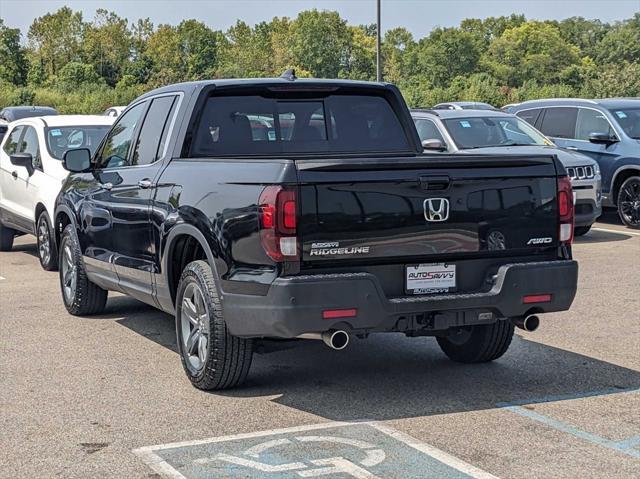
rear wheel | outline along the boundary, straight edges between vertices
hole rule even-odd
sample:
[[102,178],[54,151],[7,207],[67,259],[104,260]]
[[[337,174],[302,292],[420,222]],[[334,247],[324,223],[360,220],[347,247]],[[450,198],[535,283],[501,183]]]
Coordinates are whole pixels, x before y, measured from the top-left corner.
[[582,236],[586,234],[590,231],[591,227],[591,225],[587,225],[589,226],[578,226],[574,228],[574,235],[577,236]]
[[37,241],[39,258],[41,266],[48,271],[56,270],[58,266],[58,253],[55,247],[55,241],[47,213],[43,211],[38,218],[37,227]]
[[104,310],[107,300],[108,292],[90,281],[87,276],[78,241],[73,225],[68,225],[65,229],[60,244],[60,283],[64,304],[68,312],[73,315],[99,314]]
[[640,229],[640,177],[636,176],[632,176],[624,181],[619,190],[617,201],[619,215],[623,223],[630,228]]
[[437,342],[444,353],[452,360],[464,363],[479,363],[492,361],[502,356],[508,349],[511,343],[514,332],[514,326],[509,320],[501,320],[491,324],[465,327],[452,330],[447,336],[437,338]]
[[232,388],[242,383],[247,377],[252,360],[253,346],[252,340],[235,337],[229,333],[223,317],[219,294],[212,270],[207,262],[199,260],[189,263],[181,276],[176,299],[176,322],[177,342],[183,366],[188,377],[194,386],[203,390],[218,390]]
[[10,251],[12,248],[14,239],[16,232],[12,229],[0,224],[0,251]]

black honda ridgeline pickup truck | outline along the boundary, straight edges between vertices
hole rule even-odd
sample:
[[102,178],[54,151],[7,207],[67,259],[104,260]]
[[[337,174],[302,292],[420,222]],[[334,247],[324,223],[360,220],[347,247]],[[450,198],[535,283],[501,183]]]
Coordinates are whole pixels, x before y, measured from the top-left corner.
[[256,338],[319,339],[337,351],[346,347],[352,337],[365,338],[372,332],[399,332],[411,336],[434,336],[444,353],[455,361],[474,363],[495,360],[508,350],[515,326],[535,330],[539,313],[567,310],[575,297],[578,267],[571,255],[573,204],[570,182],[560,162],[553,156],[425,155],[406,104],[397,88],[390,84],[331,80],[298,80],[292,74],[274,79],[204,81],[167,86],[139,97],[120,116],[92,158],[87,150],[68,150],[63,162],[71,172],[58,199],[55,218],[57,240],[60,247],[60,282],[64,303],[70,314],[83,315],[103,312],[108,290],[119,291],[175,315],[178,347],[186,374],[196,387],[208,390],[234,387],[247,378]]

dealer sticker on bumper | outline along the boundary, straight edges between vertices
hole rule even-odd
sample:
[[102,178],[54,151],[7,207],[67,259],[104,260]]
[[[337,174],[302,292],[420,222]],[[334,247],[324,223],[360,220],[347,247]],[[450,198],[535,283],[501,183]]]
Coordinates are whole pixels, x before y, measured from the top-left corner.
[[449,292],[456,289],[456,268],[455,264],[439,263],[431,264],[410,265],[406,267],[406,290],[408,294],[423,294]]

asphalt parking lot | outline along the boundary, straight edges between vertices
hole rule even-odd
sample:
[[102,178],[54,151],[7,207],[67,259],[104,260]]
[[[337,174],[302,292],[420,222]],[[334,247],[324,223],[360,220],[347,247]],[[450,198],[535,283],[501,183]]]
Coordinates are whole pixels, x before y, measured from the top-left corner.
[[640,233],[624,229],[610,213],[592,231],[575,243],[574,254],[580,263],[580,287],[572,311],[543,316],[541,328],[533,334],[519,331],[509,352],[494,364],[464,366],[448,361],[431,338],[410,339],[399,335],[374,336],[338,353],[315,342],[304,342],[295,348],[256,355],[247,385],[235,391],[207,394],[193,388],[185,377],[176,350],[173,319],[129,298],[112,295],[105,315],[77,319],[66,314],[60,298],[57,274],[43,271],[37,261],[34,237],[19,238],[13,252],[0,254],[0,477],[13,478],[277,477],[446,478],[640,478]]

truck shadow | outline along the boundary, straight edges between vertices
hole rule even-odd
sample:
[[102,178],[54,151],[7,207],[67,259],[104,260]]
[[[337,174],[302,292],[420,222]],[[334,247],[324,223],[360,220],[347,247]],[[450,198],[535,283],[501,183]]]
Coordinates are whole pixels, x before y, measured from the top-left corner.
[[632,235],[627,234],[623,231],[618,232],[597,230],[598,229],[589,231],[586,235],[575,237],[574,242],[579,245],[582,244],[603,243],[622,241],[628,240],[632,238]]
[[[330,350],[319,341],[288,342],[269,354],[256,354],[247,382],[239,389],[209,394],[238,398],[273,396],[276,403],[331,420],[388,420],[495,408],[498,403],[510,403],[561,396],[586,397],[600,391],[614,392],[640,387],[640,372],[586,356],[516,336],[510,349],[504,357],[490,364],[466,365],[451,362],[442,354],[433,338],[407,338],[399,334],[379,334],[364,340],[355,339],[346,350],[338,352]],[[176,348],[173,318],[125,297],[110,299],[108,313],[100,317],[116,319],[119,324],[175,352]],[[182,368],[176,354],[175,368]]]

